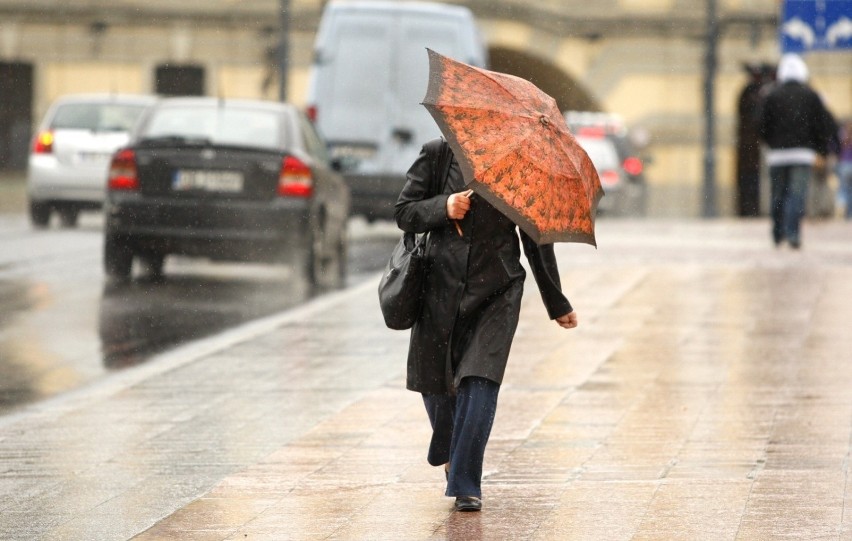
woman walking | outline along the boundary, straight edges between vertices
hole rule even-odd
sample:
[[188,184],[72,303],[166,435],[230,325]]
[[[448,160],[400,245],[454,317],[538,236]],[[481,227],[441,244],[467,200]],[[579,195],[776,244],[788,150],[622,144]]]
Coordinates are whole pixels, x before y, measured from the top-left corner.
[[497,398],[518,320],[526,272],[520,262],[521,242],[550,318],[566,330],[577,326],[577,317],[562,290],[552,245],[537,245],[511,221],[480,197],[465,188],[462,173],[447,143],[439,138],[426,144],[407,173],[407,181],[395,206],[396,223],[404,232],[429,233],[428,271],[422,312],[412,329],[407,369],[407,389],[421,393],[433,431],[427,458],[432,466],[444,466],[447,480],[446,496],[455,497],[455,508],[460,511],[479,511],[481,507],[481,482],[484,453],[496,411]]

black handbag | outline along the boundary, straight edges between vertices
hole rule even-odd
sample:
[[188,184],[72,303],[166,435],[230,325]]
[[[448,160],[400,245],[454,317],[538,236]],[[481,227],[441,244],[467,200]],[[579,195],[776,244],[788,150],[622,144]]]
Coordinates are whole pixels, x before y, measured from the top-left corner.
[[[421,313],[426,273],[429,232],[418,236],[410,232],[405,232],[394,249],[379,283],[378,292],[381,310],[387,327],[396,330],[404,330],[412,327]],[[443,182],[439,193],[443,192],[443,187],[448,175],[451,159],[445,143],[436,170],[443,172]]]
[[410,329],[418,317],[421,309],[426,272],[426,245],[428,241],[428,233],[417,238],[415,234],[406,232],[394,248],[384,273],[380,281],[378,289],[381,309],[387,327],[396,330]]

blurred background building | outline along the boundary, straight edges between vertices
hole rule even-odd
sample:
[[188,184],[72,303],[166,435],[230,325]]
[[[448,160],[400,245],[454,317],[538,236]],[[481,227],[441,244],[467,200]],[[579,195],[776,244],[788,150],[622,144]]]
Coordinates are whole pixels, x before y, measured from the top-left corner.
[[[562,110],[594,110],[619,114],[653,158],[646,170],[653,185],[693,193],[699,192],[704,174],[704,83],[708,30],[715,27],[718,47],[714,92],[715,130],[715,164],[720,190],[731,192],[737,181],[736,145],[740,95],[752,80],[746,65],[773,64],[780,55],[778,38],[779,0],[717,0],[715,26],[708,25],[707,0],[470,0],[455,2],[472,8],[489,51],[491,68],[528,78],[557,99]],[[0,170],[25,168],[31,130],[53,100],[63,94],[85,92],[155,93],[278,99],[282,52],[288,69],[284,91],[288,100],[304,106],[313,43],[324,0],[0,0]],[[852,53],[848,52],[812,52],[806,56],[814,85],[838,119],[852,115]],[[281,49],[282,8],[285,13],[286,47]],[[733,208],[731,197],[720,197],[721,207]]]

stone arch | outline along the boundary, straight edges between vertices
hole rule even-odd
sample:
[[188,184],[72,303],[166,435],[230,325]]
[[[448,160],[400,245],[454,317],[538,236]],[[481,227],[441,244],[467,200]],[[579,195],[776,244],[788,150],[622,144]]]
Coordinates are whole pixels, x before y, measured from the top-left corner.
[[580,83],[549,61],[524,51],[501,46],[491,46],[489,50],[489,66],[492,70],[510,74],[529,80],[556,100],[560,110],[601,111],[600,105]]

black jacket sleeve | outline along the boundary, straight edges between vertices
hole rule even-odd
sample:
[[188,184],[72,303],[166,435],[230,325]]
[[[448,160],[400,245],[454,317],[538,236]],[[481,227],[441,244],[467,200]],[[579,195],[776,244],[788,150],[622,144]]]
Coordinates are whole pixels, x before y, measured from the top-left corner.
[[437,140],[424,145],[418,157],[407,172],[405,185],[395,205],[395,219],[399,228],[406,232],[423,233],[433,229],[450,226],[450,221],[447,216],[446,206],[449,195],[441,193],[434,195],[439,191],[435,185],[435,176],[434,171],[438,166],[441,141]]
[[538,245],[524,232],[520,231],[524,251],[529,263],[543,301],[551,319],[555,319],[573,311],[571,304],[562,292],[558,268],[552,244]]

